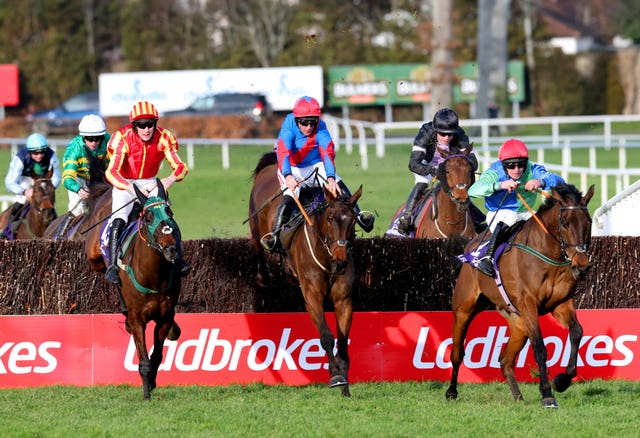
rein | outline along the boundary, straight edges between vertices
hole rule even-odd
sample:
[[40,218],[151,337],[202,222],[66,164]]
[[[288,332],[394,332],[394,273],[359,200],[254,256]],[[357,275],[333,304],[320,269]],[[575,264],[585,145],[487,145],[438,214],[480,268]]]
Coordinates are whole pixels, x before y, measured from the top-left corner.
[[[513,246],[524,250],[544,261],[555,266],[563,266],[570,264],[571,260],[566,251],[568,247],[575,247],[577,253],[586,253],[588,248],[586,244],[566,244],[562,235],[561,228],[563,223],[562,216],[562,212],[566,210],[587,210],[587,207],[583,206],[577,206],[559,207],[558,222],[558,237],[550,233],[542,221],[528,204],[520,193],[516,191],[518,197],[544,232],[546,234],[554,240],[558,245],[564,258],[564,262],[556,262],[534,249],[525,245],[519,244],[513,244]],[[536,191],[549,199],[552,196],[539,189]]]

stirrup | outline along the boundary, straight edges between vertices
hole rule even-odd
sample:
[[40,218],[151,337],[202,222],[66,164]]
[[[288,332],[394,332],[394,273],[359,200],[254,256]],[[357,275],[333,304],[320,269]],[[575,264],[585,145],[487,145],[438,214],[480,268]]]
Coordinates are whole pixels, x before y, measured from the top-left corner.
[[478,261],[477,269],[484,274],[495,278],[495,271],[493,267],[493,260],[490,256],[486,256],[482,258],[481,258],[479,262]]
[[260,240],[261,246],[262,244],[263,249],[269,252],[273,252],[276,248],[278,241],[278,237],[275,233],[271,232],[270,233],[266,233]]
[[404,213],[400,218],[398,224],[398,231],[403,234],[408,234],[411,230],[413,226],[412,222],[412,218],[410,213],[408,214]]
[[371,212],[367,211],[360,211],[357,216],[356,219],[358,223],[365,232],[371,232],[374,226],[375,219],[375,215]]
[[109,266],[105,275],[106,280],[112,283],[117,285],[121,285],[121,282],[119,276],[119,270],[118,266],[114,264],[114,265]]

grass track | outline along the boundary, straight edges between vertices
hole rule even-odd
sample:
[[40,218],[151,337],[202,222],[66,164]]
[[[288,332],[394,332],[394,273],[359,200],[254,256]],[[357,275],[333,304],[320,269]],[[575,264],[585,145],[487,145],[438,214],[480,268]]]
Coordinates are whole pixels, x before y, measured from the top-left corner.
[[352,385],[350,400],[321,384],[300,387],[264,386],[260,384],[207,387],[199,386],[162,386],[161,378],[150,402],[143,402],[141,388],[137,386],[105,386],[80,388],[68,386],[0,390],[0,429],[5,437],[129,436],[232,437],[281,437],[371,437],[386,436],[401,437],[434,436],[479,437],[494,435],[512,437],[622,437],[638,435],[637,414],[640,404],[640,382],[598,380],[574,384],[567,392],[556,395],[561,408],[554,410],[542,410],[536,384],[522,384],[525,402],[513,402],[506,383],[461,384],[459,400],[455,402],[445,400],[446,385],[440,382],[366,383]]

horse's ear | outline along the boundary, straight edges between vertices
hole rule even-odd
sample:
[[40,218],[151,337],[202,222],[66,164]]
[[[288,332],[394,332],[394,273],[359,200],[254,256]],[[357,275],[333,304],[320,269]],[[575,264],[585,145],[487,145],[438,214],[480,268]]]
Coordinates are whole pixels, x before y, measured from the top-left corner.
[[326,185],[324,187],[323,185],[324,196],[325,194],[325,199],[329,202],[333,203],[336,199],[336,198],[330,190],[329,191]]
[[133,183],[134,190],[138,198],[138,199],[142,205],[145,205],[148,199],[139,189],[135,183]]
[[51,179],[51,178],[53,174],[53,169],[51,169],[53,168],[49,169],[47,173],[45,174],[45,178],[47,179]]
[[351,205],[355,205],[359,198],[361,197],[362,193],[362,186],[361,184],[357,191],[351,196],[349,202]]
[[158,178],[156,178],[156,182],[158,190],[158,195],[161,199],[166,200],[167,198],[166,192],[162,183],[160,179]]
[[585,195],[582,200],[582,204],[585,206],[586,206],[594,194],[594,184],[592,184]]

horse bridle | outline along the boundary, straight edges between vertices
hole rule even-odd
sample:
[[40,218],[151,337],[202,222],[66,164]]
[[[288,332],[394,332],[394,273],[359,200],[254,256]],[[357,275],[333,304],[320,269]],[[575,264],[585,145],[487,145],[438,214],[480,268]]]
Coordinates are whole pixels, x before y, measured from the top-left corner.
[[[311,244],[308,228],[311,228],[317,239],[321,242],[322,246],[326,251],[329,256],[332,260],[334,256],[330,245],[335,244],[339,247],[347,247],[347,251],[350,252],[352,248],[351,240],[347,239],[342,239],[332,240],[320,235],[314,226],[308,227],[306,223],[303,226],[306,240],[309,250],[315,263],[325,272],[329,272],[317,258]],[[318,210],[323,210],[329,207],[325,201],[319,208]],[[349,204],[343,201],[336,201],[347,205],[350,206]]]
[[[449,196],[451,200],[456,206],[459,212],[464,212],[468,209],[468,205],[470,201],[469,198],[462,202],[457,199],[453,194],[453,188],[460,190],[468,190],[469,185],[464,183],[458,183],[451,188],[445,178],[441,178],[441,185],[443,189]],[[446,162],[450,159],[456,157],[462,157],[468,160],[468,156],[463,154],[454,154],[446,157],[444,161],[445,164],[444,169],[444,177],[448,173],[448,169],[446,167]]]
[[[34,188],[38,183],[47,182],[51,182],[51,178],[39,178],[34,180]],[[43,213],[45,209],[40,207],[34,203],[31,203],[32,208],[39,214]],[[50,199],[50,196],[47,194],[42,197],[41,201],[45,200]],[[33,200],[33,196],[32,194],[32,198]]]
[[587,253],[589,245],[588,243],[566,243],[562,234],[562,226],[566,223],[563,219],[562,211],[571,210],[583,210],[588,212],[588,208],[585,206],[568,206],[564,207],[560,207],[558,217],[558,232],[559,240],[554,238],[558,242],[563,255],[567,261],[571,258],[568,256],[567,249],[575,247],[577,253]]
[[[138,220],[138,232],[142,240],[150,246],[160,252],[164,249],[158,244],[153,236],[155,236],[155,231],[162,221],[166,222],[161,229],[162,234],[172,234],[175,228],[177,230],[177,225],[171,216],[165,213],[164,207],[168,207],[169,206],[168,202],[164,200],[160,200],[145,204]],[[154,220],[152,224],[145,226],[147,236],[146,238],[142,232],[142,218],[147,210],[152,209],[152,208],[157,211],[153,212]],[[159,215],[157,213],[161,207],[163,214]]]

